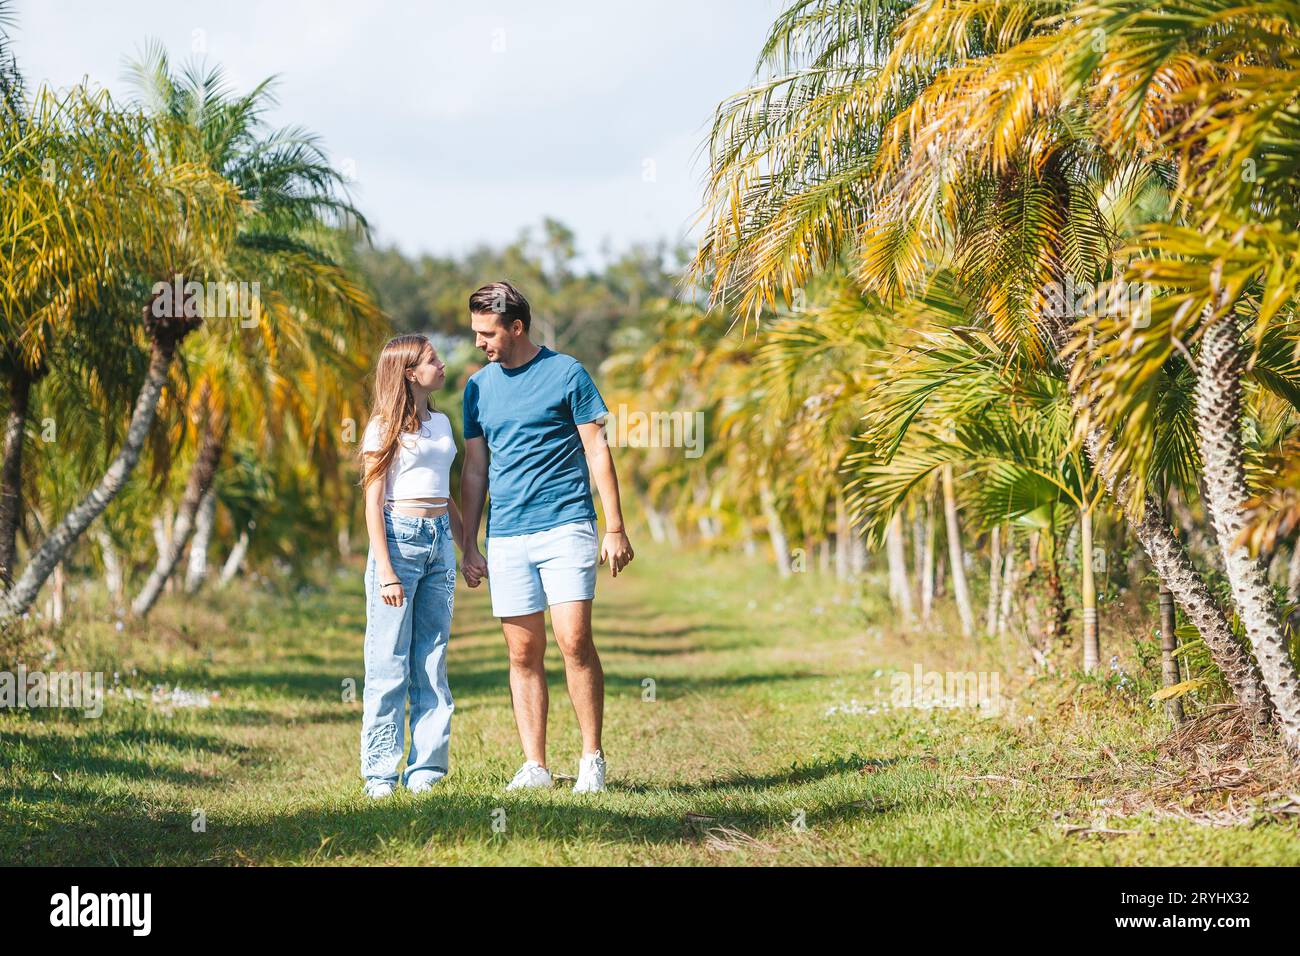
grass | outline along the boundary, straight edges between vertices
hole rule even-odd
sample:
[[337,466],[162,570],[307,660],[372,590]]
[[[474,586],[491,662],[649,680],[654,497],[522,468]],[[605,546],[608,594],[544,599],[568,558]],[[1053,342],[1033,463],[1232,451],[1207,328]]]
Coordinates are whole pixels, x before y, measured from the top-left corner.
[[[573,795],[566,780],[551,792],[506,795],[501,789],[521,761],[508,699],[504,650],[484,592],[460,587],[450,655],[451,685],[456,696],[451,774],[430,794],[375,803],[363,798],[357,773],[360,703],[344,699],[349,680],[360,693],[363,608],[359,570],[347,568],[326,586],[281,597],[252,586],[190,603],[169,597],[151,622],[119,630],[98,610],[64,626],[44,667],[117,671],[121,687],[146,692],[152,684],[209,692],[210,707],[178,707],[112,694],[101,719],[48,710],[0,712],[0,864],[567,864],[1166,865],[1300,863],[1300,827],[1260,805],[1247,826],[1202,826],[1130,796],[1184,773],[1159,748],[1169,732],[1162,715],[1129,690],[1072,675],[1034,680],[1024,674],[1021,650],[944,633],[925,638],[893,632],[888,609],[851,587],[808,573],[783,582],[762,564],[730,556],[689,558],[646,546],[625,577],[601,580],[596,606],[597,639],[607,674],[606,746],[612,787],[605,795]],[[888,708],[892,678],[924,670],[996,670],[1013,705],[998,716],[981,716],[970,708]],[[557,651],[551,646],[550,761],[556,771],[575,774],[579,739]]]

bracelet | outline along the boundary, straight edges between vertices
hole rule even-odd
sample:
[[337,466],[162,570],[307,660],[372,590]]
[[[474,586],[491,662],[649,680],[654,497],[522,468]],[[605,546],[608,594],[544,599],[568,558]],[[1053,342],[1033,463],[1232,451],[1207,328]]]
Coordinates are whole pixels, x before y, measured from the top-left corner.
[[606,534],[615,533],[623,533],[624,529],[621,528],[617,529],[608,529],[607,527]]
[[381,589],[389,586],[396,585],[401,585],[400,579],[399,581],[395,581],[386,583],[380,585]]

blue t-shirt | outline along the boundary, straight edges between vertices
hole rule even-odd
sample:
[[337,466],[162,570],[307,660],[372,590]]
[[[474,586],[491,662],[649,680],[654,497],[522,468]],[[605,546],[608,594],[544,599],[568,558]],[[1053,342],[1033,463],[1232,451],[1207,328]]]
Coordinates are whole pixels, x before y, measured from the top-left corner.
[[486,535],[506,536],[540,532],[571,522],[596,519],[584,447],[576,426],[601,419],[609,412],[591,377],[576,359],[542,346],[533,360],[510,370],[495,361],[471,376],[465,387],[463,407],[465,441],[484,436],[490,453],[488,484],[489,502]]

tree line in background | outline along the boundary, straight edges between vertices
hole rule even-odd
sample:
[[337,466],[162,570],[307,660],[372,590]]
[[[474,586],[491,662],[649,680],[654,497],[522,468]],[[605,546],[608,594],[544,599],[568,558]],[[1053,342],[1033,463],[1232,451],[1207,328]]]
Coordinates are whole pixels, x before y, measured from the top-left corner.
[[546,217],[537,229],[524,228],[517,239],[501,248],[482,246],[459,256],[408,255],[395,248],[358,248],[358,259],[398,332],[432,333],[444,341],[474,344],[468,331],[467,302],[470,292],[494,278],[507,278],[525,293],[533,309],[533,340],[576,357],[594,369],[609,351],[611,338],[621,326],[639,323],[644,305],[658,298],[676,296],[682,270],[689,257],[686,248],[673,248],[664,243],[634,245],[619,253],[602,248],[599,262],[585,264],[580,256],[576,234],[560,221]]

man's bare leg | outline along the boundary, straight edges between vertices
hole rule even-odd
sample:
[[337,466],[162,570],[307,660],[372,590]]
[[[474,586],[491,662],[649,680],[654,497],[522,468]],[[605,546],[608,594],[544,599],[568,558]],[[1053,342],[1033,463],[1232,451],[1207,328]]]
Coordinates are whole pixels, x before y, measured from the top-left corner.
[[546,639],[544,613],[539,611],[532,614],[501,619],[509,657],[509,681],[513,710],[525,758],[546,767],[546,727],[548,708],[548,691],[544,667]]
[[567,687],[580,726],[583,739],[583,754],[589,754],[601,750],[604,694],[603,669],[593,641],[591,625],[591,600],[560,603],[551,606],[551,621],[557,644],[564,658]]

